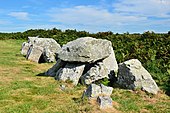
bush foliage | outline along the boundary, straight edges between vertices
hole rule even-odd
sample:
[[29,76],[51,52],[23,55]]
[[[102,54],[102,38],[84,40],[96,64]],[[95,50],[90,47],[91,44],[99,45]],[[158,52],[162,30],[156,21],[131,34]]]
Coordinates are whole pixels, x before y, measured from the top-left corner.
[[140,60],[145,68],[148,70],[156,81],[159,86],[167,91],[168,94],[170,94],[170,42],[170,31],[167,33],[156,33],[147,31],[142,34],[135,33],[133,34],[125,33],[121,34],[110,32],[106,32],[90,33],[85,31],[67,30],[63,31],[59,29],[54,28],[52,29],[47,29],[49,30],[42,29],[28,30],[24,32],[10,33],[0,33],[0,40],[11,39],[27,39],[28,36],[35,36],[53,38],[61,45],[65,44],[68,42],[78,38],[81,37],[92,36],[90,37],[106,39],[111,41],[115,52],[118,63],[125,61],[129,59],[135,58]]

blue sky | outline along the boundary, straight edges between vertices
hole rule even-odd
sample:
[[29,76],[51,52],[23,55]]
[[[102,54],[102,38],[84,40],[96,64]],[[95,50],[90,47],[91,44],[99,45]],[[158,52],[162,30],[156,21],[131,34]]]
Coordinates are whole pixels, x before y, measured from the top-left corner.
[[36,29],[40,28],[45,29],[50,29],[55,27],[62,30],[69,29],[85,30],[91,32],[107,31],[111,31],[120,33],[129,32],[131,33],[138,32],[142,33],[146,31],[162,32],[166,32],[170,31],[170,0],[1,0],[0,9],[0,32],[13,32],[24,31],[30,29]]

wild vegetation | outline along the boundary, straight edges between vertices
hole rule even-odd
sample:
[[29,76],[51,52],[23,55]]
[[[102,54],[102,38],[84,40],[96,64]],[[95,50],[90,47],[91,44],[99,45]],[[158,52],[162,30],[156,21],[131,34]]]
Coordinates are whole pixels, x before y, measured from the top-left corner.
[[36,75],[45,71],[53,65],[53,63],[47,64],[48,63],[41,64],[37,64],[26,60],[20,53],[21,44],[26,40],[28,36],[50,37],[55,39],[58,43],[62,45],[66,43],[79,37],[90,36],[97,38],[107,39],[111,41],[113,45],[118,63],[132,58],[136,58],[140,60],[145,68],[149,71],[158,85],[161,89],[161,92],[157,96],[150,95],[140,91],[132,91],[116,88],[115,87],[112,94],[112,98],[114,102],[114,110],[117,112],[166,112],[170,112],[170,97],[165,94],[170,95],[170,32],[166,34],[159,34],[152,32],[146,32],[142,34],[131,34],[127,33],[121,34],[109,32],[102,32],[94,34],[83,31],[70,30],[62,31],[55,28],[51,30],[44,30],[40,29],[34,30],[29,30],[24,32],[12,33],[0,33],[0,78],[1,76],[0,85],[0,112],[5,113],[16,113],[37,112],[39,113],[44,112],[48,113],[49,112],[93,112],[95,111],[104,112],[99,110],[95,105],[95,103],[91,104],[85,100],[81,100],[82,91],[86,88],[83,86],[79,85],[73,88],[71,88],[70,84],[66,84],[69,88],[63,92],[60,88],[60,85],[65,83],[58,82],[50,77],[41,77]]

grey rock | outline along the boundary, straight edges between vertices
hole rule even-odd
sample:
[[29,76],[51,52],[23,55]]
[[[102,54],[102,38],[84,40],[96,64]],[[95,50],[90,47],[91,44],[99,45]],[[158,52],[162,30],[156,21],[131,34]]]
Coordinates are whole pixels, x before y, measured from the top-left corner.
[[21,54],[26,56],[31,45],[29,43],[25,42],[22,44],[21,53]]
[[[28,37],[28,42],[26,43],[25,41],[22,45],[21,54],[26,55],[26,58],[29,58],[29,54],[31,53],[31,50],[35,50],[31,48],[34,47],[39,47],[43,48],[42,53],[43,53],[41,59],[42,57],[41,61],[42,60],[45,62],[55,62],[56,60],[56,58],[55,57],[58,51],[62,49],[61,48],[60,46],[54,39],[50,38],[44,38],[32,37]],[[40,55],[39,58],[38,55],[33,55],[38,57],[38,58],[35,59],[40,59]],[[36,61],[37,62],[36,60],[32,60],[32,61]],[[32,52],[32,54],[34,53],[36,52]]]
[[56,61],[55,57],[55,53],[50,51],[50,49],[46,48],[45,47],[43,53],[43,57],[46,63],[47,62],[55,62]]
[[60,80],[64,81],[68,80],[72,81],[74,85],[77,85],[80,78],[84,70],[85,65],[83,64],[75,64],[67,63],[65,67],[64,68],[60,68],[56,74],[55,78],[56,80]]
[[43,52],[43,48],[38,46],[31,46],[28,51],[28,52],[27,56],[26,56],[28,60],[35,62],[39,63],[37,62],[39,62],[39,58],[40,58]]
[[[115,76],[117,77],[118,69],[118,65],[116,60],[114,51],[112,47],[110,47],[111,51],[110,49],[111,53],[109,56],[109,57],[106,58],[102,61],[103,63],[109,71],[110,77]],[[114,75],[113,76],[113,74],[114,74]]]
[[28,37],[28,42],[29,44],[33,44],[34,42],[38,37],[39,36],[35,37]]
[[112,105],[112,101],[111,97],[107,96],[99,96],[97,99],[98,104],[99,102],[100,109],[112,108],[113,106]]
[[66,62],[65,62],[60,59],[58,59],[56,63],[52,68],[48,69],[48,70],[46,73],[45,71],[45,75],[52,76],[50,77],[55,77],[58,70],[66,65]]
[[101,87],[95,84],[90,84],[86,90],[85,91],[83,95],[88,97],[91,98],[97,98],[101,93]]
[[95,66],[91,67],[89,71],[85,74],[81,76],[81,81],[82,83],[87,85],[90,84],[91,84],[91,83],[104,78],[109,78],[108,73],[109,75],[109,72],[105,65],[101,62],[98,62]]
[[45,50],[49,49],[50,52],[57,53],[57,51],[61,50],[61,47],[60,46],[54,39],[50,38],[36,38],[34,41],[33,45],[39,46],[44,48]]
[[110,96],[112,94],[113,88],[111,87],[106,86],[102,84],[100,84],[101,90],[101,95],[108,96]]
[[124,87],[130,89],[141,89],[153,94],[158,94],[156,93],[160,90],[159,89],[155,81],[154,81],[152,77],[149,73],[142,65],[140,61],[136,59],[132,59],[130,60],[129,60],[119,64],[118,80],[118,84],[119,84]]
[[107,57],[111,54],[111,49],[109,49],[112,45],[110,41],[102,39],[97,39],[90,37],[82,37],[84,38],[79,38],[73,41],[69,42],[61,48],[63,49],[58,52],[58,57],[64,61],[73,62],[94,62],[103,59]]
[[97,98],[99,96],[110,96],[112,94],[113,88],[111,87],[105,86],[102,84],[98,85],[94,84],[90,84],[86,90],[85,91],[83,95],[88,97],[91,98]]
[[64,91],[66,88],[66,86],[62,84],[61,86],[60,84],[60,89]]

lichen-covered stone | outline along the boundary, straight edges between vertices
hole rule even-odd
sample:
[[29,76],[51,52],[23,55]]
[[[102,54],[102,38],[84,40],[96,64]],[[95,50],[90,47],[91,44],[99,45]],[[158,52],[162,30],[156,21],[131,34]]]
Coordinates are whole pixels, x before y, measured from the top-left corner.
[[156,93],[160,90],[159,89],[156,83],[153,79],[151,75],[149,73],[142,65],[140,61],[136,59],[133,59],[129,60],[119,64],[118,80],[118,84],[126,88],[131,89],[141,89],[153,94],[158,94]]
[[58,53],[58,57],[64,61],[73,62],[95,62],[99,60],[103,59],[107,57],[111,54],[111,49],[108,49],[112,47],[112,45],[110,41],[102,39],[97,39],[90,37],[82,37],[84,38],[79,38],[73,41],[69,42],[65,45],[62,48]]

